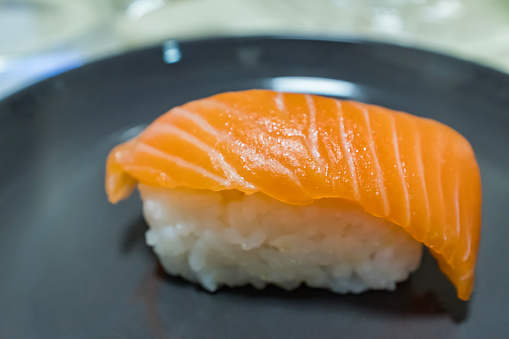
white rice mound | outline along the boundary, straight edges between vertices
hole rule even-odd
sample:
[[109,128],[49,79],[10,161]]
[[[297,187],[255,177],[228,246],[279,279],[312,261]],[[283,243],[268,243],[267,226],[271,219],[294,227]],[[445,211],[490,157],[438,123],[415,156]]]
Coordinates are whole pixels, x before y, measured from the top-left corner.
[[270,283],[288,290],[296,288],[303,283],[311,287],[327,288],[338,293],[358,293],[371,289],[394,290],[397,282],[405,280],[421,264],[422,246],[401,228],[381,218],[372,216],[353,203],[338,199],[323,199],[306,206],[297,206],[284,203],[260,193],[249,195],[236,191],[217,192],[187,189],[168,189],[140,185],[141,196],[144,202],[144,215],[150,227],[146,234],[146,241],[154,250],[167,272],[201,284],[206,290],[215,291],[222,285],[235,286],[250,284],[260,290]]

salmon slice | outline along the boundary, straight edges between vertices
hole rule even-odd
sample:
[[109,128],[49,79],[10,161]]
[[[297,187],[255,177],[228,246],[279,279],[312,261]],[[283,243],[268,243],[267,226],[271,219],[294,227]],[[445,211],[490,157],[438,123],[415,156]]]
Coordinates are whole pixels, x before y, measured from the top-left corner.
[[265,90],[252,90],[222,94],[191,102],[171,110],[157,119],[136,138],[114,148],[108,157],[106,172],[106,189],[110,202],[115,203],[129,196],[137,183],[171,188],[184,187],[217,191],[236,189],[247,194],[261,192],[289,204],[305,205],[322,198],[339,198],[355,202],[372,215],[386,219],[403,228],[414,238],[428,247],[439,263],[441,269],[455,285],[460,299],[467,300],[471,295],[480,236],[481,186],[479,169],[472,149],[468,141],[454,130],[438,122],[372,105],[311,95],[283,93]]

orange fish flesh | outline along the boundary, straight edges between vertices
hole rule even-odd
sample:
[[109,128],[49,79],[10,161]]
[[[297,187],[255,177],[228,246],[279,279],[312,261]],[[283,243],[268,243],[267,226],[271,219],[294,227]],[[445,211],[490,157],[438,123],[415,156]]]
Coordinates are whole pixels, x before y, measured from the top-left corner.
[[110,202],[115,203],[129,196],[137,183],[170,188],[184,187],[217,191],[235,189],[247,194],[261,192],[289,204],[305,205],[322,198],[344,199],[357,203],[368,213],[386,219],[403,228],[415,239],[429,248],[443,271],[456,287],[459,299],[469,300],[473,287],[475,266],[480,237],[481,189],[480,174],[474,153],[468,141],[454,130],[438,122],[377,106],[310,95],[283,93],[266,90],[251,90],[220,94],[176,107],[157,119],[137,137],[114,148],[108,157],[106,172],[106,189]]

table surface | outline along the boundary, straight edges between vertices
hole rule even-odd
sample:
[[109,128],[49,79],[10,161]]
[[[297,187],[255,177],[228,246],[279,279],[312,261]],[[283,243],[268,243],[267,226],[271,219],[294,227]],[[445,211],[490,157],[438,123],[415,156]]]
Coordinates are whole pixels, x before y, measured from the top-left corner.
[[13,7],[10,1],[0,2],[0,38],[0,99],[38,80],[104,57],[149,45],[160,43],[167,39],[184,39],[207,36],[270,34],[299,34],[340,37],[349,36],[392,42],[439,51],[484,64],[509,73],[509,2],[505,0],[321,0],[314,1],[302,0],[283,1],[261,0],[74,0],[19,0],[31,5]]

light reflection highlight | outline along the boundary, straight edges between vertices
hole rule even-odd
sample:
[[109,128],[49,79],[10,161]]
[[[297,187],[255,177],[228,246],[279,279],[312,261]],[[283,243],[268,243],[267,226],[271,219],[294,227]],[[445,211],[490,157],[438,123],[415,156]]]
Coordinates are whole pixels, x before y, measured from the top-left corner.
[[359,97],[361,93],[359,86],[350,82],[334,79],[311,77],[278,77],[270,80],[269,87],[276,91],[284,92],[305,93],[342,97]]
[[180,61],[181,57],[180,47],[177,41],[173,40],[169,40],[164,42],[163,47],[163,58],[166,63],[171,64]]
[[165,2],[164,0],[136,0],[129,4],[127,8],[125,13],[127,18],[133,20],[141,19],[144,16],[164,6]]

